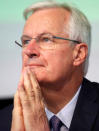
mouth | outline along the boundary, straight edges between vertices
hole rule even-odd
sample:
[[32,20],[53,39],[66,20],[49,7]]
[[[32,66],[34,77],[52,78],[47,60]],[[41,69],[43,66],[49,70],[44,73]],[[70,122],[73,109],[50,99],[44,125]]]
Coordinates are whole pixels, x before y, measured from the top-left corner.
[[25,65],[31,68],[38,67],[45,67],[43,65],[39,64],[27,64],[29,65]]
[[36,59],[30,59],[24,62],[24,66],[26,67],[33,68],[38,68],[45,67],[44,61],[43,63],[42,61],[35,58]]

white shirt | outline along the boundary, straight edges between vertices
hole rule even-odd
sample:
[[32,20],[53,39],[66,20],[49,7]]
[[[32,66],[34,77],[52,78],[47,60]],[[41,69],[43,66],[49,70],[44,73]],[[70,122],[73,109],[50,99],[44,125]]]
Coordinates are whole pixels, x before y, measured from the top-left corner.
[[46,108],[45,109],[46,114],[48,118],[49,121],[53,115],[56,115],[63,123],[69,130],[71,122],[73,115],[74,111],[78,98],[81,87],[80,85],[80,87],[73,98],[71,100],[68,104],[67,103],[65,107],[64,107],[56,114],[53,113]]

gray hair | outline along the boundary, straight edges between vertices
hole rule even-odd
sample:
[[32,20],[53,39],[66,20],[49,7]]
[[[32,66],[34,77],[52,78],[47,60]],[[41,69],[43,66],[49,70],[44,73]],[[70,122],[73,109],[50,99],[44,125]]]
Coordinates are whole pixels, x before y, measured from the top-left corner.
[[32,14],[36,11],[37,11],[41,9],[48,8],[54,8],[58,7],[63,8],[67,10],[71,13],[71,16],[70,21],[68,26],[69,28],[69,30],[67,30],[69,35],[70,40],[71,39],[78,40],[81,42],[83,42],[87,44],[88,46],[88,55],[85,62],[84,67],[84,74],[86,75],[88,69],[89,59],[90,52],[91,42],[91,26],[88,20],[84,14],[78,9],[72,6],[67,4],[68,3],[61,3],[49,0],[44,1],[40,2],[39,2],[32,5],[26,9],[25,8],[24,14],[24,18],[26,19]]

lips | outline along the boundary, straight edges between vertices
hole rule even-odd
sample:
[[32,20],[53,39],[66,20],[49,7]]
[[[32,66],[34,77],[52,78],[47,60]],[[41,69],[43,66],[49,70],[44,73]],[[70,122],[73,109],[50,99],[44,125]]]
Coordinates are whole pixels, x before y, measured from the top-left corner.
[[24,66],[35,67],[44,67],[44,64],[40,61],[28,61],[28,63]]
[[38,66],[43,66],[43,65],[36,63],[32,63],[34,64],[28,64],[25,66],[33,67],[37,66],[40,67]]
[[45,63],[43,62],[44,61],[36,58],[32,58],[34,59],[30,59],[26,60],[25,64],[24,62],[25,66],[34,67],[44,67],[45,65]]

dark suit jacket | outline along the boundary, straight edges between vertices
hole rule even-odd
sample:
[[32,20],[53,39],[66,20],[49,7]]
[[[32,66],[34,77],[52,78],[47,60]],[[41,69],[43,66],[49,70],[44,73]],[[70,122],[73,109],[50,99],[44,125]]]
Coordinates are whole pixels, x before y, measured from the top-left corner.
[[13,106],[13,98],[7,98],[3,99],[0,99],[0,131],[10,131],[11,125],[12,112]]
[[82,86],[78,99],[76,107],[74,113],[70,128],[70,130],[68,131],[99,131],[99,84],[94,82],[91,82],[86,79],[84,79],[82,85]]
[[[76,107],[74,113],[73,117],[69,131],[99,131],[99,84],[94,82],[91,82],[84,78],[82,85],[82,86],[78,99]],[[1,109],[0,112],[0,131],[10,131],[11,121],[11,117],[13,105],[13,101],[10,101],[10,104],[9,102],[5,104],[6,106]]]

